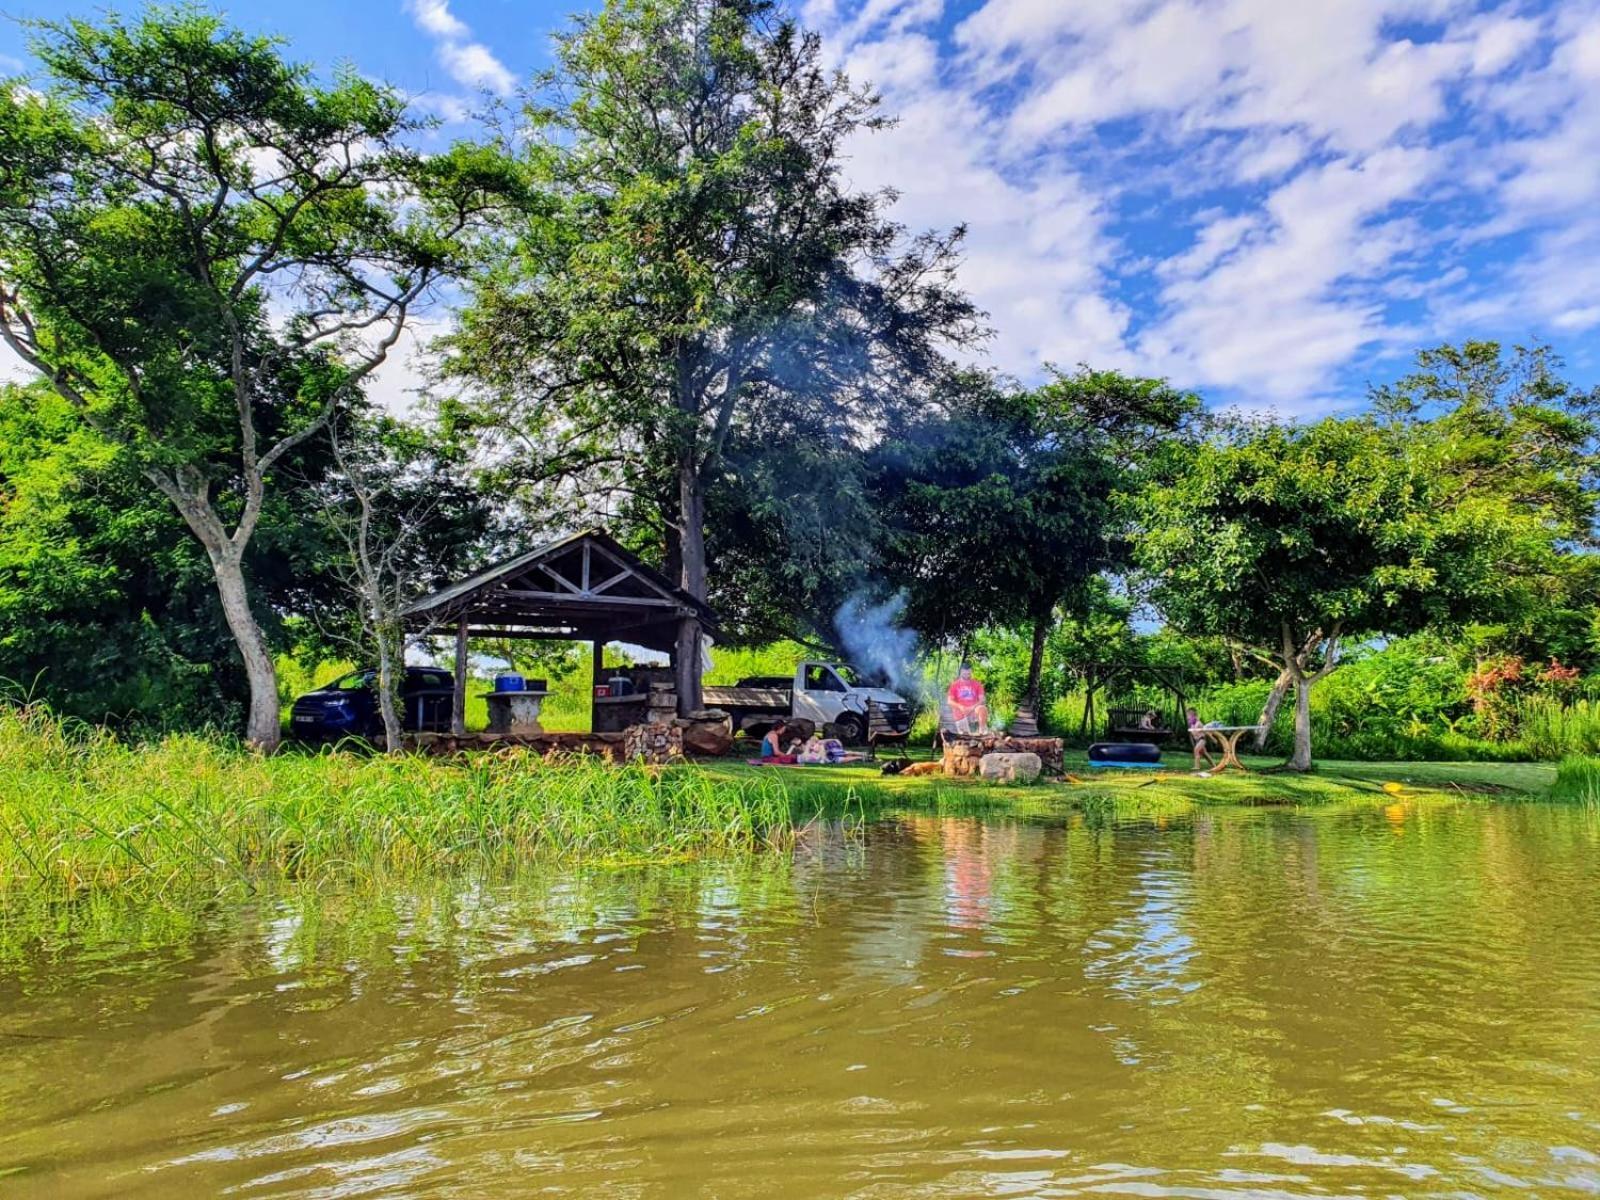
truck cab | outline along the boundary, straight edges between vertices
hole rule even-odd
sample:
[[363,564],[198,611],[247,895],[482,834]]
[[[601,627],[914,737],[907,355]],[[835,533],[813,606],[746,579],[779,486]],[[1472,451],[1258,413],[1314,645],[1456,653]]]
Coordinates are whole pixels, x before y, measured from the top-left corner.
[[899,733],[910,729],[911,707],[905,698],[886,688],[873,686],[848,664],[824,660],[798,662],[793,677],[761,676],[743,678],[735,687],[706,687],[705,703],[730,712],[735,727],[758,737],[778,718],[804,718],[819,727],[834,725],[844,742],[859,743],[865,740],[868,727],[868,702],[872,701],[886,722]]
[[872,701],[896,732],[908,731],[911,721],[910,706],[905,698],[886,688],[873,686],[848,664],[818,660],[802,662],[797,665],[793,686],[792,716],[810,719],[820,726],[834,724],[847,742],[864,742],[867,732],[867,702]]

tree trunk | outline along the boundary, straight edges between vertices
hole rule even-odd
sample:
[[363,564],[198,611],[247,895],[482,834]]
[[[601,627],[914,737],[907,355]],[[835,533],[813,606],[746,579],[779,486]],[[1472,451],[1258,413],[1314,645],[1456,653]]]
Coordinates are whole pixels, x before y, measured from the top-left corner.
[[1041,717],[1041,689],[1044,655],[1052,613],[1035,616],[1034,622],[1030,661],[1026,687],[1026,701],[1037,723]]
[[454,672],[454,685],[452,699],[451,732],[455,737],[463,737],[466,733],[465,714],[469,664],[468,649],[468,618],[464,613],[459,619],[455,633]]
[[402,750],[403,727],[396,705],[397,690],[397,659],[403,660],[402,636],[392,623],[380,613],[374,616],[374,630],[379,662],[379,708],[384,731],[385,751],[392,754]]
[[705,541],[705,508],[703,488],[700,474],[690,455],[679,461],[679,512],[681,527],[680,550],[681,558],[679,584],[697,600],[705,601],[707,593],[707,571]]
[[[679,536],[678,543],[680,558],[679,585],[697,600],[705,601],[707,593],[707,569],[705,543],[705,505],[702,479],[692,447],[680,452],[678,467]],[[702,708],[700,623],[697,619],[690,618],[680,622],[674,658],[676,666],[676,685],[679,716],[685,716]]]
[[675,683],[679,715],[684,717],[703,708],[703,694],[701,684],[701,649],[699,620],[687,617],[679,623],[674,655]]
[[1310,696],[1313,678],[1302,672],[1295,681],[1295,699],[1293,753],[1285,765],[1290,770],[1301,772],[1310,771],[1312,764],[1310,709]]
[[246,741],[258,750],[271,753],[281,742],[281,724],[275,667],[260,627],[251,610],[240,555],[230,546],[206,547],[211,561],[225,618],[242,656],[250,689],[250,701],[246,732]]
[[1257,751],[1261,751],[1265,748],[1285,697],[1294,679],[1292,672],[1286,668],[1281,671],[1268,696],[1258,721],[1258,727],[1254,737],[1254,745]]

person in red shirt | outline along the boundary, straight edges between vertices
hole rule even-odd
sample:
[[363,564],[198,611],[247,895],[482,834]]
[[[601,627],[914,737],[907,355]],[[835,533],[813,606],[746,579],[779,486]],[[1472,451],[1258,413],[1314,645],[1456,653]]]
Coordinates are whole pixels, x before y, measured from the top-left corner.
[[950,685],[947,695],[952,718],[958,722],[976,719],[978,733],[986,733],[989,717],[986,701],[984,685],[972,678],[970,663],[962,662],[956,678]]

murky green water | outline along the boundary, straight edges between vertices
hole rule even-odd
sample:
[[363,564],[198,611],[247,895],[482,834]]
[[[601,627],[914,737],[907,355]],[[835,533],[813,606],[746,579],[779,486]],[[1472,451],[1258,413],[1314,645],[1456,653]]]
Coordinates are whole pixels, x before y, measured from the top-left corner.
[[908,818],[856,830],[815,830],[791,859],[430,891],[358,903],[293,901],[213,914],[190,933],[106,934],[9,962],[0,981],[0,1197],[292,1196],[917,1197],[1113,1195],[1211,1197],[1564,1195],[1600,1192],[1600,816],[1562,807],[1399,807],[1331,813],[1226,812],[1162,826]]

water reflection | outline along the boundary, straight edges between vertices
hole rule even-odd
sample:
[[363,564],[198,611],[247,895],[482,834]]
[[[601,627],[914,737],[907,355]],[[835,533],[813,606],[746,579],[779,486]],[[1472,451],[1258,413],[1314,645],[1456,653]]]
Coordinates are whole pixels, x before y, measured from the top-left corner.
[[785,859],[736,859],[657,870],[444,883],[365,897],[298,895],[210,914],[185,937],[143,937],[137,921],[51,942],[8,962],[0,979],[0,1188],[6,1196],[763,1196],[1479,1196],[1514,1190],[1538,1196],[1600,1191],[1600,931],[1600,819],[1574,809],[1406,804],[1338,812],[1211,813],[1163,825],[906,817],[861,828],[816,825]]

